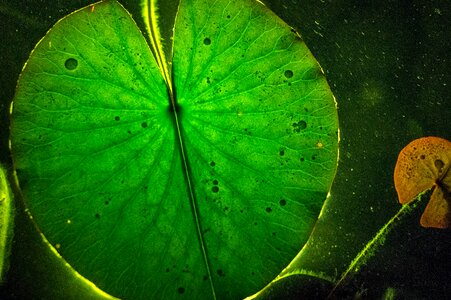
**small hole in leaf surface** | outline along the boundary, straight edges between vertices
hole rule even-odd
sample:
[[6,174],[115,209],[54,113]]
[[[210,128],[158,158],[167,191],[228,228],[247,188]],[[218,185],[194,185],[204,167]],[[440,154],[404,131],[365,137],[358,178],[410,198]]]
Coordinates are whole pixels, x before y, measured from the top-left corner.
[[211,39],[207,37],[208,38],[205,38],[203,42],[205,46],[206,45],[210,45],[211,43]]
[[287,70],[284,72],[284,76],[287,78],[292,78],[294,74],[293,75],[293,71],[289,70]]
[[444,166],[444,162],[442,160],[438,159],[436,160],[435,160],[434,164],[437,169],[439,172],[440,174]]
[[302,130],[303,130],[307,127],[307,123],[305,121],[301,120],[301,121],[292,124],[293,128],[293,131],[297,133],[298,133]]
[[77,60],[73,58],[70,58],[66,60],[64,66],[65,64],[65,68],[69,70],[75,70],[78,66],[78,62]]

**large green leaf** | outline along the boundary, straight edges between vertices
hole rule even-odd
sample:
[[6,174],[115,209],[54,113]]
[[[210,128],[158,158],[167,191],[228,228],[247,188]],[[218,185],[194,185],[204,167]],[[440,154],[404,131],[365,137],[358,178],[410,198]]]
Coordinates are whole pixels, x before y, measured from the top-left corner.
[[320,68],[298,35],[264,6],[252,0],[230,1],[182,0],[175,25],[173,69],[173,80],[166,83],[141,32],[125,9],[115,1],[104,1],[80,10],[59,21],[36,46],[20,77],[12,110],[11,137],[13,160],[24,198],[37,224],[49,241],[74,268],[101,288],[116,296],[131,299],[170,299],[182,296],[191,299],[237,299],[258,291],[285,267],[305,243],[328,192],[336,170],[338,121],[334,99]]

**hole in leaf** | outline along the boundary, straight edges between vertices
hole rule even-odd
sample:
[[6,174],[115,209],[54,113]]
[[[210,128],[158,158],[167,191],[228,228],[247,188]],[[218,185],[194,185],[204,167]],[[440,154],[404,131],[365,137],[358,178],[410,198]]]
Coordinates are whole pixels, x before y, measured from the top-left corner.
[[64,66],[65,64],[65,68],[69,70],[73,70],[77,68],[78,64],[78,61],[77,60],[73,58],[70,58],[66,60]]
[[299,132],[307,127],[307,123],[305,121],[301,120],[301,121],[292,124],[293,128],[293,131],[297,133],[299,133]]
[[286,200],[285,199],[281,199],[279,202],[279,203],[281,206],[285,206],[286,204]]
[[142,128],[147,128],[148,126],[149,125],[145,122],[144,121],[141,125]]
[[435,160],[434,164],[440,174],[443,171],[444,163],[442,160],[438,159],[436,160]]
[[293,75],[293,71],[289,70],[287,70],[284,72],[284,76],[287,78],[292,78],[294,74]]
[[422,227],[449,228],[451,221],[451,212],[450,210],[451,198],[450,184],[451,180],[451,172],[449,172],[451,161],[451,142],[445,139],[436,137],[424,137],[413,141],[406,146],[400,153],[394,171],[394,180],[399,202],[405,204],[413,200],[421,193],[432,188],[433,190],[431,197],[420,219],[420,223]]
[[183,287],[179,287],[177,290],[179,294],[181,294],[185,293],[185,288]]
[[207,37],[208,38],[205,38],[203,42],[205,46],[206,45],[210,45],[211,43],[211,39]]
[[212,187],[212,192],[214,193],[218,193],[219,191],[219,187],[215,186]]

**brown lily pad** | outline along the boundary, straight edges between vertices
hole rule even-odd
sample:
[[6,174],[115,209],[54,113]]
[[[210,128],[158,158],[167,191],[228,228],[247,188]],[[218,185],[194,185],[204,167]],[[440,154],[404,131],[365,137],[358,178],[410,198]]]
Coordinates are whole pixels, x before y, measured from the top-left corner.
[[423,137],[415,140],[408,144],[399,154],[394,173],[394,180],[400,204],[405,204],[413,200],[421,193],[432,188],[433,190],[430,200],[421,218],[420,223],[422,227],[449,228],[451,223],[451,174],[450,170],[451,158],[451,142],[445,139],[437,137]]

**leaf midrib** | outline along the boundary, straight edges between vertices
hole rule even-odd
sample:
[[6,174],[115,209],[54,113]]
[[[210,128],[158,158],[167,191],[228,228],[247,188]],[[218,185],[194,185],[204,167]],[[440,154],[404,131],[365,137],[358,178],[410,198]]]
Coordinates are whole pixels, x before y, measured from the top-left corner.
[[[203,234],[202,226],[200,222],[200,214],[197,199],[196,199],[192,182],[190,169],[186,154],[185,144],[181,133],[182,131],[182,127],[179,118],[179,108],[176,99],[176,89],[173,75],[173,65],[172,60],[169,64],[172,68],[169,73],[168,67],[162,46],[160,42],[161,36],[157,22],[158,18],[151,18],[156,0],[149,0],[147,7],[147,15],[150,19],[148,20],[150,25],[148,29],[150,38],[150,43],[149,47],[154,50],[156,60],[157,60],[160,71],[165,81],[168,95],[170,102],[170,107],[176,132],[175,131],[176,137],[180,151],[184,175],[188,190],[188,195],[192,214],[196,228],[196,233],[198,237],[199,245],[202,254],[202,258],[206,269],[213,300],[217,299],[209,260],[206,245]],[[174,58],[171,55],[171,60]],[[173,32],[175,33],[175,28]]]

